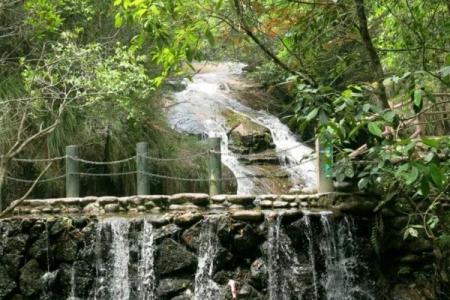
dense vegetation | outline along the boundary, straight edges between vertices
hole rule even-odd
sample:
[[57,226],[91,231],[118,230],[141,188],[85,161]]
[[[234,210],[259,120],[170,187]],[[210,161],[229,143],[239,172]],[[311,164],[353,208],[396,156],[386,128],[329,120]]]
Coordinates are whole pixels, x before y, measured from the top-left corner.
[[[407,217],[407,224],[402,230],[405,239],[424,238],[432,243],[435,253],[433,288],[444,297],[449,283],[450,213],[443,208],[448,206],[449,171],[449,140],[450,36],[450,0],[304,0],[216,0],[212,1],[128,0],[56,0],[2,1],[0,5],[0,98],[1,102],[0,121],[1,182],[4,174],[25,174],[34,179],[45,167],[45,163],[26,166],[10,161],[14,157],[52,157],[62,155],[66,144],[85,144],[88,157],[100,160],[111,160],[131,155],[135,141],[146,139],[154,143],[152,152],[173,155],[199,145],[177,135],[168,129],[161,114],[161,97],[166,78],[183,74],[185,67],[195,60],[242,60],[254,68],[250,76],[268,89],[283,94],[284,117],[291,127],[306,139],[317,135],[335,145],[335,180],[351,182],[361,190],[376,194],[380,199],[372,240],[376,250],[383,239],[383,213],[389,210]],[[201,172],[202,167],[165,166],[164,172]],[[404,269],[402,276],[416,276],[413,271]],[[10,198],[18,197],[18,191],[8,190]],[[50,172],[58,174],[58,167],[53,165]]]

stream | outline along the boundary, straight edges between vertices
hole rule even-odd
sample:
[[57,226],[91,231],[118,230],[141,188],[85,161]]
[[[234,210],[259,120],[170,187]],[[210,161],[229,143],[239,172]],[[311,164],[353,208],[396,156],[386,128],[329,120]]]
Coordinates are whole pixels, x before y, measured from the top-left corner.
[[186,88],[182,91],[175,93],[174,98],[175,103],[168,109],[168,120],[172,127],[181,132],[199,135],[205,137],[220,137],[222,141],[221,148],[223,164],[228,167],[237,179],[237,194],[261,194],[277,192],[268,184],[259,184],[255,177],[256,173],[254,168],[240,161],[238,155],[229,149],[229,138],[228,133],[231,128],[227,125],[227,121],[223,114],[224,110],[230,110],[247,118],[256,124],[264,126],[270,131],[278,158],[280,162],[280,170],[285,171],[288,175],[290,182],[290,188],[310,188],[314,186],[315,166],[313,158],[313,150],[300,142],[297,138],[279,118],[264,110],[256,110],[244,104],[234,96],[228,85],[231,82],[245,82],[242,69],[246,65],[238,63],[220,63],[212,65],[208,64],[206,70],[202,69],[189,80],[185,80]]

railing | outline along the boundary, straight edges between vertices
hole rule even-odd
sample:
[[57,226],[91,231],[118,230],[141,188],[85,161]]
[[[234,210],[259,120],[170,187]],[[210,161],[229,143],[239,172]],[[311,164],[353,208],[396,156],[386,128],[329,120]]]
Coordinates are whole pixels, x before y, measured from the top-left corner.
[[[21,158],[14,158],[13,161],[24,163],[43,163],[60,162],[65,161],[65,174],[61,174],[50,178],[39,178],[38,182],[41,183],[65,179],[66,195],[67,198],[73,198],[80,197],[80,177],[108,177],[134,175],[136,176],[136,189],[137,195],[150,195],[150,182],[152,178],[189,182],[203,182],[209,184],[209,193],[211,196],[223,193],[222,183],[247,178],[266,178],[273,179],[286,177],[286,171],[301,167],[304,162],[316,159],[314,154],[301,160],[298,165],[291,167],[280,167],[280,172],[273,174],[266,174],[248,175],[240,177],[223,177],[221,166],[221,159],[222,155],[232,155],[238,158],[245,158],[259,156],[259,154],[231,154],[227,152],[221,152],[220,148],[221,142],[221,138],[208,138],[208,145],[209,150],[189,156],[185,156],[176,158],[162,158],[150,156],[148,143],[142,141],[136,145],[136,155],[119,160],[105,162],[87,160],[80,157],[80,147],[76,145],[71,145],[66,147],[66,155],[52,158],[39,158],[35,159]],[[208,160],[208,178],[192,178],[169,176],[150,172],[150,161],[161,161],[165,162],[174,161],[178,161],[183,162],[189,159],[201,158],[202,157]],[[93,173],[80,171],[80,164],[105,166],[125,164],[135,161],[135,170],[123,172],[109,173]],[[35,183],[38,180],[18,178],[10,176],[6,176],[6,180],[22,183]],[[328,192],[331,190],[324,190],[321,186],[321,182],[318,175],[318,192]],[[278,153],[292,150],[300,146],[294,147],[277,151]],[[321,174],[325,176],[323,172]]]

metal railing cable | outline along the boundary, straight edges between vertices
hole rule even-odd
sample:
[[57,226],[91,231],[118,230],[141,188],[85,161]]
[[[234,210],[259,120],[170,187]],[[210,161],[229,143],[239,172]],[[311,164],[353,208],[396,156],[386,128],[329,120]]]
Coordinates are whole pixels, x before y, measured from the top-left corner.
[[[49,178],[41,179],[37,182],[39,183],[42,183],[54,181],[65,178],[68,175],[64,174],[62,175],[61,175]],[[7,179],[13,181],[23,183],[33,183],[37,180],[27,179],[23,179],[10,176],[6,176]]]
[[13,161],[20,162],[32,163],[43,162],[50,162],[59,161],[64,159],[68,157],[65,155],[63,156],[56,157],[50,158],[36,158],[32,159],[20,158],[12,158]]
[[207,156],[209,153],[209,151],[206,151],[187,156],[172,158],[165,158],[153,157],[144,155],[140,155],[138,156],[153,161],[162,161],[166,162],[175,161],[182,161],[189,160],[203,156]]
[[121,164],[126,163],[132,161],[136,159],[136,156],[132,156],[127,158],[113,161],[94,161],[83,159],[78,157],[66,156],[69,158],[75,161],[80,162],[85,164],[96,165],[108,165]]

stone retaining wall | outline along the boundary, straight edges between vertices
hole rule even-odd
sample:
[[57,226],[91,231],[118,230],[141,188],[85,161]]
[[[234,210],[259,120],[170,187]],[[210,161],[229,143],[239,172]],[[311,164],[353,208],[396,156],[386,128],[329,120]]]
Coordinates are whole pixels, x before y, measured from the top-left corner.
[[[25,200],[14,209],[13,215],[44,214],[79,214],[96,215],[126,213],[159,213],[163,211],[200,211],[211,210],[236,212],[246,210],[294,209],[292,210],[322,208],[349,213],[365,214],[371,212],[374,206],[374,202],[366,196],[358,194],[338,193],[295,195],[218,195],[210,197],[208,194],[190,193],[169,195],[155,195],[120,197],[105,196],[101,197],[66,198]],[[257,213],[253,212],[252,214],[256,217]]]

